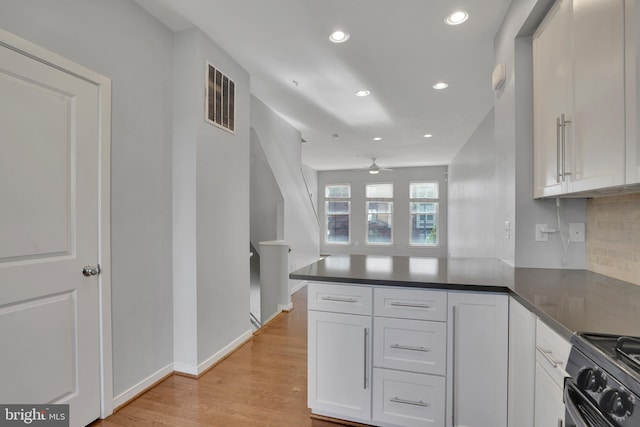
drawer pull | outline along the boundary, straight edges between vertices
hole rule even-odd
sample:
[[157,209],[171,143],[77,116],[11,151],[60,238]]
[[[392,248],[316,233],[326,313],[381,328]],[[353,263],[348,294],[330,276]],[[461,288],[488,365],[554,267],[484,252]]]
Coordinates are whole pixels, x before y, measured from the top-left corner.
[[422,308],[427,309],[431,308],[431,305],[425,304],[407,303],[394,301],[389,304],[392,306],[403,307]]
[[403,399],[396,397],[394,397],[390,399],[391,402],[396,403],[411,405],[425,407],[429,407],[430,405],[431,404],[421,401],[416,401]]
[[321,298],[321,299],[326,301],[341,302],[354,303],[358,301],[357,299],[351,298],[345,298],[330,296],[326,296]]
[[430,352],[431,350],[432,349],[428,348],[421,346],[418,347],[414,346],[409,346],[398,344],[394,344],[389,347],[396,349],[409,350],[413,351]]
[[553,368],[557,368],[560,364],[561,366],[563,362],[554,360],[551,356],[553,351],[540,348],[542,347],[536,346],[537,350],[541,352],[541,353],[545,358],[552,366]]

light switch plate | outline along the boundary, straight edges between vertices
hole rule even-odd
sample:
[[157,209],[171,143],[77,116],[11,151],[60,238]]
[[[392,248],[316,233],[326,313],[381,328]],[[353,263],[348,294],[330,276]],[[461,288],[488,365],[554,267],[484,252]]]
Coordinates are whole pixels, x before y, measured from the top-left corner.
[[572,242],[585,242],[585,223],[570,223],[570,233],[569,231],[570,236],[569,240]]
[[547,224],[536,224],[535,227],[535,240],[538,241],[548,241],[548,233],[541,231],[543,230],[547,230],[548,226]]

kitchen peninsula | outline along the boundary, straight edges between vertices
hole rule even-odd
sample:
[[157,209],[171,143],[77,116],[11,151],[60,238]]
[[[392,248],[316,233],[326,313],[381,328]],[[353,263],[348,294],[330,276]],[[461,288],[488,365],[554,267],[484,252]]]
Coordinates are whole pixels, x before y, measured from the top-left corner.
[[[517,375],[515,363],[523,363],[524,359],[512,360],[509,354],[524,350],[535,361],[535,347],[548,338],[551,348],[558,342],[556,352],[550,355],[563,369],[569,350],[568,342],[573,332],[584,331],[640,336],[640,287],[584,270],[514,268],[496,259],[435,258],[359,255],[333,255],[291,273],[289,278],[308,281],[309,290],[309,404],[314,414],[381,426],[460,425],[470,421],[480,425],[507,426],[507,400],[512,406],[507,376]],[[534,326],[531,336],[514,336],[516,317],[511,310],[517,307],[532,317]],[[533,352],[521,348],[526,342],[533,342]]]

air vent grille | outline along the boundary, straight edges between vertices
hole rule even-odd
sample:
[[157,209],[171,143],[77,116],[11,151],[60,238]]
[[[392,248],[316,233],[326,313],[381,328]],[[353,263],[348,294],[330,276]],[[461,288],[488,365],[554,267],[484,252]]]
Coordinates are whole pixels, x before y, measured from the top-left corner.
[[235,82],[211,64],[207,63],[206,113],[206,121],[230,132],[235,134]]

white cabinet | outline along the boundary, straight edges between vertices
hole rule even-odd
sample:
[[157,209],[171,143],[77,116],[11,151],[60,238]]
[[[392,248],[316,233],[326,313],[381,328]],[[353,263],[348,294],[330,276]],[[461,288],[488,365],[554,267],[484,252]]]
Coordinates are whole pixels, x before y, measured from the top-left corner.
[[449,337],[448,352],[449,361],[447,375],[448,392],[447,413],[447,426],[481,426],[506,427],[507,417],[508,330],[508,295],[499,294],[464,292],[448,292],[448,333]]
[[373,422],[412,427],[424,426],[443,427],[445,418],[445,385],[447,330],[446,326],[447,310],[447,293],[443,291],[388,288],[375,288],[374,293],[374,325]]
[[555,332],[538,318],[536,326],[536,350],[535,373],[535,402],[534,427],[562,427],[564,423],[564,414],[563,391],[564,379],[567,375],[565,369],[571,347],[570,343]]
[[508,296],[503,294],[377,287],[329,283],[309,283],[308,292],[308,404],[314,414],[385,427],[444,426],[480,426],[505,427],[507,418]]
[[534,198],[578,193],[618,186],[625,184],[625,18],[624,1],[558,0],[533,36],[534,128]]
[[559,387],[553,380],[551,376],[543,367],[544,361],[537,359],[535,373],[536,377],[535,388],[535,406],[534,427],[563,427],[564,422],[565,410],[563,399],[563,389]]
[[[372,320],[370,316],[371,310],[371,288],[355,286],[343,286],[318,283],[309,284],[308,298],[308,405],[318,414],[365,421],[371,418],[371,342]],[[366,315],[344,313],[362,312]],[[362,300],[368,301],[363,306]]]
[[513,427],[533,427],[534,419],[534,395],[536,340],[536,315],[531,312],[511,297],[509,308],[509,358],[508,401],[508,426]]
[[566,192],[566,180],[562,179],[562,166],[565,159],[561,138],[564,131],[565,145],[572,136],[571,128],[561,127],[560,120],[565,114],[565,121],[572,117],[571,92],[572,87],[569,83],[571,73],[570,46],[567,30],[570,22],[570,0],[559,0],[554,5],[536,32],[533,37],[533,76],[534,126],[534,197],[553,196]]
[[393,370],[374,368],[373,401],[373,420],[408,427],[440,427],[444,426],[445,388],[445,378],[441,376],[425,375]]

